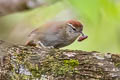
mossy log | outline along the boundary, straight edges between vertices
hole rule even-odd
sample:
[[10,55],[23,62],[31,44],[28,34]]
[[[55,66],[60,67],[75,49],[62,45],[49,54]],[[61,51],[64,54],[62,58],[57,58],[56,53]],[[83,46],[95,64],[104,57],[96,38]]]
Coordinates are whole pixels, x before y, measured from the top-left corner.
[[20,45],[15,45],[4,41],[0,41],[0,55],[1,59],[0,68],[0,80],[120,80],[120,56],[116,54],[106,53],[105,54],[94,51],[93,52],[89,52],[78,50],[67,50],[53,49],[32,47],[28,46]]

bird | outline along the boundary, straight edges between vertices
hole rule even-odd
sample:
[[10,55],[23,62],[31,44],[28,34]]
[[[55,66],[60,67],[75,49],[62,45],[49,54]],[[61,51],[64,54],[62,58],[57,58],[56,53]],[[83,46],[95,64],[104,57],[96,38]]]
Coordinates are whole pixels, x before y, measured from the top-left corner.
[[83,26],[81,22],[77,20],[75,20],[71,19],[73,20],[61,21],[52,21],[42,25],[42,26],[37,28],[31,32],[28,36],[28,40],[26,41],[25,45],[30,46],[41,46],[45,48],[48,47],[55,48],[59,49],[57,48],[61,48],[67,46],[71,44],[78,38],[79,43],[80,42],[84,40],[89,36],[85,35],[84,36],[83,30]]

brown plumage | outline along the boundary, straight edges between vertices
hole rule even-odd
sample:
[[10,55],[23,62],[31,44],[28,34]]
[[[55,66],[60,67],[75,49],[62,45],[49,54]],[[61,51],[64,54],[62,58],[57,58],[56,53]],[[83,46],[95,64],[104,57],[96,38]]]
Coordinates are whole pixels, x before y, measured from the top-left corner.
[[74,20],[68,20],[70,21],[66,21],[71,24],[75,27],[82,27],[83,29],[83,25],[78,21]]
[[75,20],[69,20],[67,21],[58,21],[50,22],[46,24],[43,25],[43,26],[36,29],[32,31],[29,35],[28,41],[27,41],[26,45],[33,46],[40,45],[48,47],[53,46],[51,47],[58,48],[64,47],[68,45],[69,45],[74,42],[77,38],[78,37],[79,37],[81,33],[83,35],[77,40],[80,41],[81,41],[87,38],[87,36],[86,36],[82,33],[83,27],[83,26],[79,21]]

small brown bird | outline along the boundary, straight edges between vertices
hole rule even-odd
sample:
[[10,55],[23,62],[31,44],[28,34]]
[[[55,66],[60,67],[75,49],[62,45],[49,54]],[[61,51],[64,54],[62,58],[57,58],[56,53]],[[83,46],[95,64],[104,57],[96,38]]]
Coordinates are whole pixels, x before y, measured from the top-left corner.
[[[75,20],[69,20],[67,21],[58,21],[50,22],[46,24],[43,25],[43,27],[38,28],[34,30],[29,34],[29,38],[27,42],[26,41],[26,45],[33,46],[40,45],[38,46],[48,47],[61,48],[71,44],[72,43],[79,37],[78,41],[81,41],[87,38],[89,36],[84,35],[82,31],[83,30],[83,26],[79,21]],[[78,36],[83,35],[80,37]]]

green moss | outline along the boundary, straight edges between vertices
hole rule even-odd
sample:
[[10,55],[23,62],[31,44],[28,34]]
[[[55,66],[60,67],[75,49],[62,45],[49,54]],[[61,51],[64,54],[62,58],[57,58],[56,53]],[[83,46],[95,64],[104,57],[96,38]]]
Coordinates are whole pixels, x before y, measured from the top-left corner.
[[[51,54],[48,54],[44,60],[42,60],[42,62],[37,61],[37,63],[34,63],[34,60],[32,63],[31,58],[33,56],[37,56],[36,54],[32,54],[24,51],[25,52],[21,51],[21,53],[17,54],[19,53],[14,53],[13,57],[14,56],[13,62],[15,62],[11,65],[13,66],[13,71],[12,69],[13,75],[15,77],[11,77],[13,78],[13,80],[18,78],[19,76],[20,80],[25,80],[26,78],[28,79],[32,79],[41,78],[41,75],[54,75],[54,77],[60,76],[71,75],[76,72],[75,67],[77,67],[79,65],[79,61],[74,59],[59,59],[61,54],[61,52],[59,52],[55,51],[59,54],[54,55],[54,54],[51,50]],[[21,66],[26,69],[32,74],[30,75],[22,74],[15,71],[19,71],[20,66]]]
[[60,67],[56,73],[59,75],[60,75],[73,74],[71,73],[75,72],[75,67],[79,65],[79,64],[78,60],[71,59],[69,60],[63,60],[62,65],[61,63]]
[[118,62],[116,63],[115,64],[116,67],[120,67],[120,62]]
[[114,64],[116,67],[120,67],[120,55],[116,55],[112,54],[112,60]]
[[71,60],[64,60],[64,65],[68,65],[72,67],[78,66],[79,65],[79,61],[74,59],[69,59]]

